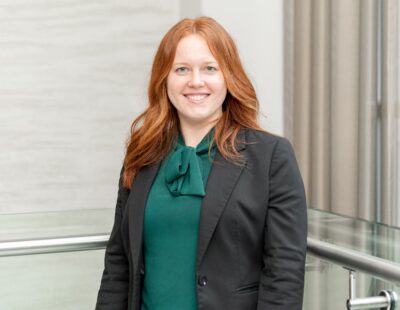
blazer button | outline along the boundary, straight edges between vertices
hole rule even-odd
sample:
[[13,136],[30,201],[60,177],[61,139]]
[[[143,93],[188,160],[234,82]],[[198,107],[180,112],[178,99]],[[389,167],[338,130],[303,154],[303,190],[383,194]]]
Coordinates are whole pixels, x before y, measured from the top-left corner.
[[204,287],[207,283],[207,277],[205,276],[199,276],[198,278],[198,282],[199,286],[200,286]]
[[140,274],[143,275],[144,275],[144,269],[142,266],[140,269]]

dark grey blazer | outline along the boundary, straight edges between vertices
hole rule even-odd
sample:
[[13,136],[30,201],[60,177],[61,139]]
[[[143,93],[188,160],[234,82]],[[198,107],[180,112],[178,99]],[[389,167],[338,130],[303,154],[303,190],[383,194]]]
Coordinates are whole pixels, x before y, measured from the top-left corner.
[[[291,144],[287,139],[267,133],[246,129],[242,129],[237,138],[247,143],[238,144],[238,151],[244,156],[246,163],[242,167],[226,161],[218,152],[212,166],[206,188],[206,195],[203,200],[200,220],[196,266],[198,310],[208,309],[251,310],[255,309],[276,310],[296,310],[302,308],[307,227],[307,210],[303,183]],[[105,254],[105,265],[96,306],[96,310],[140,310],[142,280],[146,271],[143,261],[142,245],[143,216],[148,192],[160,166],[156,164],[142,169],[135,179],[130,190],[122,188],[120,179],[114,224]]]

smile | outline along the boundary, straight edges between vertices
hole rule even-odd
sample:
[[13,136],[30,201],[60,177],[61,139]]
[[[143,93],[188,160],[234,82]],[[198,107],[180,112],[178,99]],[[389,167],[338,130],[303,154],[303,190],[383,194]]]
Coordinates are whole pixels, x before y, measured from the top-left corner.
[[186,98],[193,102],[200,102],[202,101],[210,95],[208,94],[187,94],[189,95],[184,95]]

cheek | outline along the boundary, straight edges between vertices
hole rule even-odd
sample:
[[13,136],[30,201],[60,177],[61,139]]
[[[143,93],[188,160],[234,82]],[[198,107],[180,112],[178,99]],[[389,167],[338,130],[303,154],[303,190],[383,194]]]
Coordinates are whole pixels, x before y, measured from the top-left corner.
[[172,79],[167,79],[167,92],[169,97],[177,97],[181,94],[182,90],[182,82],[175,78],[170,78]]
[[227,91],[227,89],[225,81],[223,77],[221,76],[217,78],[214,81],[213,86],[214,84],[214,90],[219,93],[218,94],[222,96],[222,95],[226,95]]
[[219,96],[223,97],[224,100],[225,98],[227,93],[227,89],[225,83],[223,82],[219,84],[218,87],[218,92]]
[[176,86],[173,81],[167,80],[167,93],[168,97],[173,104],[175,102],[174,97],[175,99],[177,95],[177,91]]

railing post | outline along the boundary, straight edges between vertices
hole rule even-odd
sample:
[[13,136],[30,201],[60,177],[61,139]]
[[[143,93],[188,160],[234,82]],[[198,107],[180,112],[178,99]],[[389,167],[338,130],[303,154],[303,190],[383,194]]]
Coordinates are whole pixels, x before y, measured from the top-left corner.
[[381,291],[378,296],[362,298],[356,298],[356,283],[355,272],[356,271],[343,267],[349,271],[349,298],[347,301],[347,310],[366,309],[374,309],[378,308],[382,310],[393,310],[396,308],[397,298],[398,300],[396,292],[385,290]]
[[355,271],[351,269],[348,269],[349,273],[349,299],[355,299],[356,297],[356,284]]

